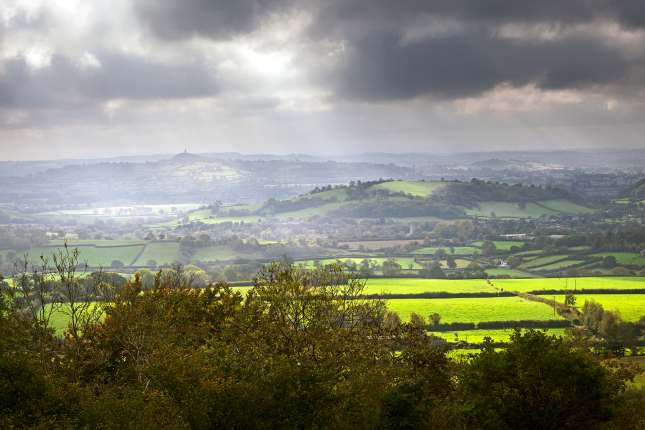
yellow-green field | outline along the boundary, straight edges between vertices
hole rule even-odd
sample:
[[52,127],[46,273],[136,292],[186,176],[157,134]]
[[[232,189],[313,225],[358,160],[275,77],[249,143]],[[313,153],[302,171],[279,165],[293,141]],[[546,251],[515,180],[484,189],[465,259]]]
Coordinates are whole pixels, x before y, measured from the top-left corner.
[[[636,321],[645,316],[645,294],[611,294],[593,295],[581,294],[576,296],[577,301],[575,306],[581,309],[586,301],[592,300],[602,305],[605,310],[619,312],[624,321]],[[564,296],[558,295],[555,299],[564,303]]]
[[554,320],[563,319],[555,313],[551,307],[542,303],[528,301],[518,297],[495,297],[493,298],[419,299],[394,299],[386,301],[388,309],[399,314],[402,320],[407,321],[413,312],[418,314],[428,319],[429,315],[436,313],[441,314],[441,323],[462,322],[503,321],[516,320]]
[[525,292],[541,290],[563,290],[604,289],[643,289],[645,294],[645,278],[641,277],[583,277],[581,278],[544,278],[522,279],[497,279],[491,281],[496,287],[511,291]]
[[496,292],[483,279],[463,280],[426,279],[412,278],[375,278],[367,280],[365,290],[365,294],[415,294],[431,292],[463,293]]

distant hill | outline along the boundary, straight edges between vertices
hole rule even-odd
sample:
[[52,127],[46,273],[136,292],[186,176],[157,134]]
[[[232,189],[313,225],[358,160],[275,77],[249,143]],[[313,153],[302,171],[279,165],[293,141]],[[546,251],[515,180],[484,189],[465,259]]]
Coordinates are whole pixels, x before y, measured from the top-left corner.
[[[446,219],[473,217],[532,218],[548,215],[588,213],[594,210],[583,205],[580,198],[566,191],[554,188],[500,184],[474,180],[469,182],[382,180],[369,182],[356,182],[349,185],[319,187],[308,193],[286,200],[271,199],[258,207],[248,208],[218,209],[217,213],[201,213],[212,220],[218,217],[233,221],[240,215],[247,221],[253,218],[305,219],[316,217],[373,218],[395,218],[426,217]],[[200,217],[192,220],[200,222]]]
[[228,202],[264,201],[269,198],[287,198],[304,193],[318,185],[327,184],[331,181],[339,183],[383,177],[407,177],[411,174],[409,169],[397,166],[362,163],[340,163],[332,161],[320,162],[303,161],[293,158],[261,159],[220,159],[205,155],[184,152],[164,159],[141,162],[109,161],[62,165],[54,163],[53,167],[24,176],[0,176],[0,204],[20,202],[23,207],[31,210],[40,206],[108,202],[131,203],[153,203],[212,202],[218,200]]
[[645,179],[643,179],[634,184],[627,189],[624,194],[624,197],[637,200],[645,200]]
[[470,167],[482,169],[501,170],[511,170],[516,171],[520,170],[527,171],[536,171],[545,170],[562,169],[560,165],[539,162],[522,160],[510,159],[512,160],[493,158],[491,159],[477,161],[470,164]]

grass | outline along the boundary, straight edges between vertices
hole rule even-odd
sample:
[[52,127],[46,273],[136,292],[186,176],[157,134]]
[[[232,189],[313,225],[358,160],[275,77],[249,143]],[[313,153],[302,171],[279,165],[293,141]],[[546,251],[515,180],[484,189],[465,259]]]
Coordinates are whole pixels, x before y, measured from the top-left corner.
[[167,264],[172,264],[179,261],[179,243],[175,242],[152,242],[147,244],[143,252],[137,260],[134,265],[139,266],[146,266],[149,260],[154,260],[158,265]]
[[[72,246],[79,249],[79,262],[86,263],[91,267],[102,267],[109,268],[112,262],[116,260],[120,261],[126,266],[132,265],[137,256],[144,249],[144,245],[117,246],[98,246],[84,245]],[[58,246],[52,247],[40,247],[32,248],[29,252],[29,258],[33,263],[38,264],[40,260],[40,256],[48,257],[51,263],[52,256],[64,248]]]
[[495,286],[507,290],[522,292],[526,292],[540,290],[555,290],[610,289],[616,289],[618,294],[620,289],[638,289],[642,288],[645,294],[645,278],[637,277],[584,277],[580,278],[545,278],[523,279],[500,279],[492,281]]
[[[586,301],[592,300],[602,305],[605,310],[619,312],[624,321],[637,321],[645,315],[645,294],[625,294],[597,295],[581,294],[576,296],[577,300],[576,306],[581,309]],[[556,296],[556,300],[563,302],[565,296]]]
[[370,188],[374,190],[386,190],[392,192],[398,193],[400,192],[418,197],[426,198],[432,195],[436,191],[446,186],[446,183],[440,182],[409,181],[404,181],[390,181],[377,184]]
[[373,278],[366,281],[365,294],[413,294],[431,292],[466,293],[489,292],[495,292],[483,279],[461,280],[423,279],[415,278]]
[[442,323],[459,322],[506,321],[513,320],[546,320],[561,319],[550,307],[542,303],[527,301],[518,297],[496,297],[492,298],[425,299],[394,299],[386,301],[388,309],[399,314],[402,320],[409,321],[410,315],[414,312],[426,318],[433,313],[440,313]]
[[614,256],[618,264],[625,265],[636,265],[645,266],[645,257],[640,255],[640,253],[624,252],[605,252],[601,253],[596,253],[592,256],[599,257]]

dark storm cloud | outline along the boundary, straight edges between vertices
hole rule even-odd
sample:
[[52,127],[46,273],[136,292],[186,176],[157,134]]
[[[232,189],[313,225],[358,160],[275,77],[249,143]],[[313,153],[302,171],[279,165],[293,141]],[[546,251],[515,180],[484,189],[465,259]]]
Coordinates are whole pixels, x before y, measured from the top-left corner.
[[23,58],[16,58],[0,62],[0,106],[16,108],[39,107],[61,107],[65,105],[81,105],[120,98],[133,99],[153,99],[193,97],[214,94],[217,89],[212,75],[200,64],[171,65],[158,63],[139,57],[123,54],[106,53],[95,56],[100,66],[87,65],[82,66],[66,57],[58,55],[52,58],[50,65],[32,70]]
[[220,38],[251,32],[258,26],[266,16],[279,11],[291,4],[294,0],[146,0],[138,0],[133,3],[139,18],[154,34],[163,39],[181,39],[197,36]]
[[[504,83],[517,86],[532,84],[544,89],[583,88],[587,86],[621,84],[626,75],[632,74],[642,65],[642,58],[632,56],[630,60],[608,40],[604,40],[588,31],[549,40],[533,41],[528,37],[510,39],[499,36],[499,25],[513,24],[521,28],[535,23],[561,30],[573,24],[592,24],[614,22],[625,28],[634,29],[645,25],[645,8],[639,0],[449,0],[302,0],[296,3],[285,0],[239,0],[230,2],[222,0],[167,0],[159,2],[135,2],[139,16],[157,36],[168,39],[181,39],[195,35],[223,40],[234,35],[247,33],[260,26],[268,16],[280,11],[300,9],[309,13],[312,19],[306,34],[312,41],[329,40],[342,43],[345,48],[336,63],[316,73],[319,84],[335,91],[337,97],[364,100],[403,99],[426,95],[448,99],[476,95]],[[407,41],[405,36],[413,27],[418,31],[423,18],[439,18],[420,30],[431,30],[427,34]],[[451,20],[455,28],[448,34],[432,33],[433,27],[443,20]]]
[[349,98],[369,100],[404,99],[426,94],[441,98],[455,98],[476,95],[504,82],[518,87],[531,83],[543,89],[581,88],[585,86],[609,84],[623,78],[631,63],[618,52],[599,41],[577,38],[529,44],[508,39],[498,38],[482,31],[408,41],[395,34],[369,33],[349,44],[350,48],[337,67],[333,67],[322,79],[334,83],[339,93]]

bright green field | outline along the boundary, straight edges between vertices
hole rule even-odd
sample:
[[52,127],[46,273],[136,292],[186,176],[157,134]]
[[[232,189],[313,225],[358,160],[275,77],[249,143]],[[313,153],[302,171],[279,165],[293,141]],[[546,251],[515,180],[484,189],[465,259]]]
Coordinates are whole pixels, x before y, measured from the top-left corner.
[[149,260],[155,260],[158,265],[167,264],[172,264],[179,260],[179,243],[175,242],[153,242],[146,245],[146,246],[142,254],[137,260],[134,265],[139,266],[145,266]]
[[[440,249],[442,249],[448,254],[453,254],[449,247],[423,247],[412,252],[413,254],[426,255],[432,255]],[[478,252],[482,251],[478,248],[473,246],[464,246],[460,247],[454,247],[453,249],[455,255],[472,255],[474,252]]]
[[643,289],[645,294],[645,278],[639,277],[583,277],[579,278],[545,278],[523,279],[503,279],[491,280],[496,287],[511,291],[526,292],[540,290],[551,290],[614,289],[618,290],[623,289]]
[[371,189],[381,189],[393,192],[401,192],[418,197],[428,197],[438,190],[446,186],[446,184],[441,182],[406,181],[388,181],[390,182],[385,182],[372,186]]
[[614,256],[618,264],[625,265],[638,265],[645,266],[645,258],[638,253],[622,252],[605,252],[603,253],[596,253],[592,256],[601,257],[610,256]]
[[[510,340],[510,336],[513,334],[513,330],[499,329],[493,329],[491,330],[470,330],[446,332],[430,332],[436,336],[441,337],[450,342],[454,342],[461,341],[469,343],[482,343],[485,337],[490,337],[493,341],[500,342],[507,342]],[[565,329],[550,329],[546,330],[549,335],[553,335],[561,337],[565,335]]]
[[[100,247],[83,245],[75,247],[79,249],[79,262],[86,264],[91,267],[110,267],[112,261],[117,260],[122,262],[126,266],[131,265],[144,246],[143,245],[127,246],[106,246]],[[51,264],[52,255],[63,249],[62,247],[38,247],[30,249],[29,254],[30,260],[36,264],[39,263],[41,255],[49,258]]]
[[373,278],[366,281],[365,294],[416,294],[430,292],[465,293],[488,292],[495,292],[484,280],[479,279],[465,280],[424,279],[413,278]]
[[411,313],[415,312],[427,319],[429,315],[436,312],[440,314],[444,323],[459,322],[501,321],[516,320],[546,320],[561,319],[550,307],[542,303],[527,301],[518,297],[497,297],[493,298],[423,299],[398,299],[386,300],[388,309],[399,314],[402,320],[408,321]]
[[[591,295],[581,294],[576,296],[577,300],[576,307],[581,308],[586,300],[593,300],[603,306],[605,310],[614,311],[619,312],[624,321],[638,321],[641,317],[645,316],[645,294],[631,294]],[[556,300],[563,302],[565,296],[556,296]]]
[[[518,241],[493,241],[491,242],[495,244],[497,250],[504,251],[510,251],[511,247],[515,246],[520,247],[524,245],[524,242]],[[480,247],[483,245],[484,241],[477,241],[470,244],[473,246]]]

